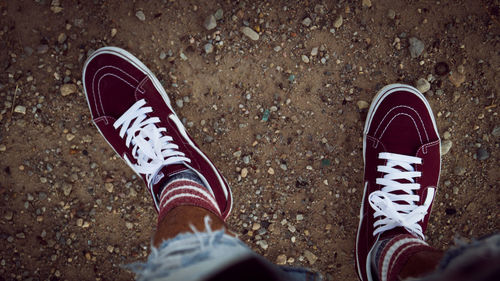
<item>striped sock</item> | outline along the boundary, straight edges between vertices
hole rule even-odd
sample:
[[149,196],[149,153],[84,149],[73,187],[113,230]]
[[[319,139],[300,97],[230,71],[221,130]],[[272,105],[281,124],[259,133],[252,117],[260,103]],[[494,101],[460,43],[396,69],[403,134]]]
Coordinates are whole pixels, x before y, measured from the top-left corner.
[[429,246],[426,242],[411,235],[407,234],[402,234],[380,242],[378,249],[376,249],[375,254],[376,271],[380,281],[393,281],[398,280],[397,278],[403,267],[411,256],[416,253],[425,250],[432,250],[433,248]]
[[204,184],[198,176],[191,171],[187,170],[170,177],[166,182],[163,188],[158,191],[158,196],[160,204],[159,207],[159,213],[158,222],[160,222],[167,213],[172,209],[178,206],[184,205],[200,207],[209,211],[220,217],[221,213],[215,198],[209,189]]

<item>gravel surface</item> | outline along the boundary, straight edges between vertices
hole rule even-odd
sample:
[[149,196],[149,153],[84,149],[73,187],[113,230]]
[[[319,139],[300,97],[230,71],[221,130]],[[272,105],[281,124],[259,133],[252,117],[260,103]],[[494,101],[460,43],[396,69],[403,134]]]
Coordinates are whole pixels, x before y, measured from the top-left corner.
[[144,185],[106,143],[91,122],[81,83],[81,72],[84,61],[95,49],[109,45],[125,48],[145,62],[160,79],[188,130],[228,179],[234,191],[234,211],[227,224],[257,252],[279,264],[310,267],[322,273],[329,280],[357,280],[354,265],[354,244],[362,191],[362,130],[370,101],[378,89],[389,83],[398,82],[414,85],[424,91],[436,115],[439,130],[444,142],[441,180],[427,233],[429,243],[441,249],[449,247],[456,236],[477,237],[499,230],[498,202],[500,125],[499,115],[500,47],[499,1],[421,1],[202,1],[196,5],[189,1],[95,1],[23,0],[0,2],[0,200],[0,280],[130,280],[134,276],[120,265],[146,259],[156,220],[156,213]]

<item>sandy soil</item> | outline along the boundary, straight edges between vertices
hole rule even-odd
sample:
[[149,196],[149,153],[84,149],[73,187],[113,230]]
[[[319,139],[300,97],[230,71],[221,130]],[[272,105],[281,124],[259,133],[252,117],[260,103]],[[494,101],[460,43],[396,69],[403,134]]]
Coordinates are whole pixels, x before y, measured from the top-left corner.
[[[384,1],[287,1],[96,1],[5,0],[0,2],[0,256],[0,280],[130,280],[134,276],[120,265],[147,258],[151,235],[155,230],[156,214],[144,185],[106,143],[92,124],[81,85],[81,70],[87,55],[101,46],[112,45],[127,49],[146,63],[163,83],[189,131],[232,184],[235,199],[234,212],[228,223],[251,247],[272,261],[313,268],[326,276],[326,280],[357,280],[354,265],[354,242],[362,193],[362,129],[366,113],[366,104],[382,86],[395,81],[414,85],[422,78],[431,84],[425,93],[435,112],[441,136],[450,150],[444,155],[440,184],[427,235],[430,244],[446,250],[456,237],[478,237],[499,230],[499,143],[500,38],[499,1]],[[224,13],[210,32],[204,26],[205,18],[219,9]],[[425,46],[418,58],[410,55],[410,40],[414,36]],[[254,41],[239,31],[245,25],[259,32],[259,39]],[[76,92],[61,95],[61,87],[66,84]],[[212,43],[213,52],[207,53],[204,46]]]

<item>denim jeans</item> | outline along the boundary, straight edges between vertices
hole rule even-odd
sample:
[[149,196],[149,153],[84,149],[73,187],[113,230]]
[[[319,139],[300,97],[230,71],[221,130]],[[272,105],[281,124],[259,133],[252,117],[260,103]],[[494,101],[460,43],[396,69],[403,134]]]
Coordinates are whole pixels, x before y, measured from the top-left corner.
[[204,232],[199,232],[192,227],[193,233],[186,233],[180,234],[173,238],[162,242],[158,248],[152,247],[148,260],[144,263],[136,263],[125,266],[136,273],[136,279],[140,281],[150,281],[154,280],[161,281],[198,281],[206,280],[234,264],[250,258],[258,259],[269,270],[274,271],[277,275],[282,276],[283,280],[298,281],[317,281],[322,280],[320,275],[307,269],[299,268],[276,266],[266,261],[261,257],[250,249],[241,241],[237,238],[226,234],[223,230],[212,231],[209,224],[209,218],[205,217],[205,224],[206,228]]

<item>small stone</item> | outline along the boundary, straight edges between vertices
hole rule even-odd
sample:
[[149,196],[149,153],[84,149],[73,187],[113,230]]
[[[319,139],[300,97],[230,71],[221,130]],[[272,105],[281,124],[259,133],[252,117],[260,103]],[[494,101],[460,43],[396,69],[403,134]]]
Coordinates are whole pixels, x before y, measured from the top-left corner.
[[243,161],[245,164],[249,164],[250,163],[250,159],[251,159],[249,155],[247,155],[243,157]]
[[481,148],[478,149],[476,153],[476,159],[482,161],[488,159],[490,156],[489,152],[485,149],[481,147]]
[[164,60],[167,56],[167,55],[163,50],[160,54],[159,58],[162,60]]
[[9,221],[12,220],[13,216],[13,212],[9,210],[4,214],[4,218]]
[[214,18],[217,20],[221,20],[223,17],[223,15],[224,13],[222,8],[219,8],[219,10],[218,8],[214,14]]
[[68,141],[72,141],[75,137],[76,136],[70,133],[69,133],[67,134],[66,135],[66,140]]
[[308,260],[311,265],[313,265],[316,261],[318,259],[316,255],[315,255],[311,252],[309,250],[305,250],[304,253],[305,258]]
[[316,56],[318,53],[318,47],[313,47],[315,48],[312,48],[311,52],[311,56]]
[[493,130],[491,134],[495,137],[499,137],[500,135],[500,126],[496,126]]
[[0,152],[3,152],[7,150],[5,149],[7,149],[5,144],[0,144]]
[[43,54],[47,53],[49,49],[48,45],[44,44],[43,45],[39,45],[37,48],[37,53],[39,54]]
[[425,47],[424,43],[420,40],[414,37],[411,37],[409,40],[410,45],[409,46],[410,54],[412,58],[416,58],[420,56],[422,53]]
[[117,29],[116,28],[112,28],[111,31],[111,37],[115,37],[117,33]]
[[205,20],[203,26],[204,24],[205,29],[210,30],[214,29],[217,25],[215,16],[212,14],[208,16],[207,17]]
[[270,167],[268,170],[268,172],[270,175],[274,175],[275,172],[273,168]]
[[108,246],[107,247],[107,251],[111,253],[113,253],[114,249],[114,247],[110,245]]
[[340,28],[338,27],[342,26],[343,22],[343,18],[342,15],[338,15],[340,16],[335,20],[334,24],[333,24],[335,28]]
[[283,254],[280,255],[279,254],[276,260],[276,264],[281,265],[285,265],[287,261],[287,256]]
[[143,11],[140,10],[135,13],[135,14],[137,18],[141,21],[145,21],[146,19],[146,17]]
[[443,142],[442,140],[441,147],[441,154],[442,156],[447,154],[450,150],[453,144],[451,140],[444,140]]
[[67,37],[68,36],[64,33],[60,33],[58,37],[58,43],[62,44],[66,41]]
[[176,102],[176,104],[178,108],[182,108],[184,103],[182,99],[177,99]]
[[370,8],[372,5],[371,0],[362,0],[362,6],[365,7]]
[[252,226],[252,230],[255,231],[260,229],[261,227],[261,225],[257,222],[255,222]]
[[390,9],[389,9],[387,13],[387,17],[392,20],[394,20],[396,16],[396,12],[394,10]]
[[255,243],[260,246],[262,249],[266,250],[268,247],[268,245],[267,241],[264,240],[260,240]]
[[430,90],[431,86],[429,82],[425,79],[424,78],[420,78],[417,82],[416,84],[416,88],[422,93],[424,93]]
[[278,52],[282,50],[281,46],[276,46],[273,48],[275,52]]
[[303,25],[307,27],[309,27],[311,25],[312,21],[309,17],[307,17],[303,19],[302,24]]
[[133,223],[129,222],[126,222],[125,224],[127,229],[131,230],[133,227],[134,226]]
[[248,174],[248,169],[246,168],[244,168],[242,169],[240,174],[242,178],[246,178]]
[[304,63],[309,63],[310,62],[309,58],[305,55],[302,55],[301,58]]
[[210,43],[208,43],[204,45],[204,49],[205,53],[209,54],[213,52],[214,48],[212,44]]
[[82,227],[83,225],[83,219],[79,218],[76,220],[76,224],[78,227]]
[[449,75],[449,79],[452,84],[456,87],[460,87],[463,82],[465,82],[465,78],[466,78],[465,74],[463,74],[458,71],[454,71]]
[[21,232],[16,234],[16,238],[23,239],[27,238],[26,237],[24,233]]
[[443,138],[446,140],[451,138],[451,133],[448,131],[447,131],[443,133]]
[[112,193],[114,188],[114,187],[113,183],[105,183],[105,189],[110,193]]
[[24,106],[18,105],[14,108],[14,112],[19,113],[24,115],[25,113],[26,115],[26,107]]
[[456,166],[454,169],[454,174],[458,176],[462,176],[466,173],[466,169],[464,167],[460,166]]
[[296,214],[296,220],[298,221],[302,221],[304,218],[302,214],[298,214],[297,216]]
[[69,196],[72,190],[72,186],[68,184],[64,184],[63,187],[63,192],[65,196]]
[[250,38],[250,39],[255,41],[259,39],[259,34],[249,27],[245,26],[243,27],[241,27],[240,31],[246,36]]
[[60,87],[60,92],[62,96],[67,96],[69,95],[77,92],[77,86],[73,84],[65,84]]
[[359,100],[357,103],[358,109],[362,110],[368,108],[369,108],[369,106],[368,102],[367,102],[363,100]]
[[180,57],[183,61],[189,60],[188,59],[188,57],[182,52],[181,51],[179,55]]

